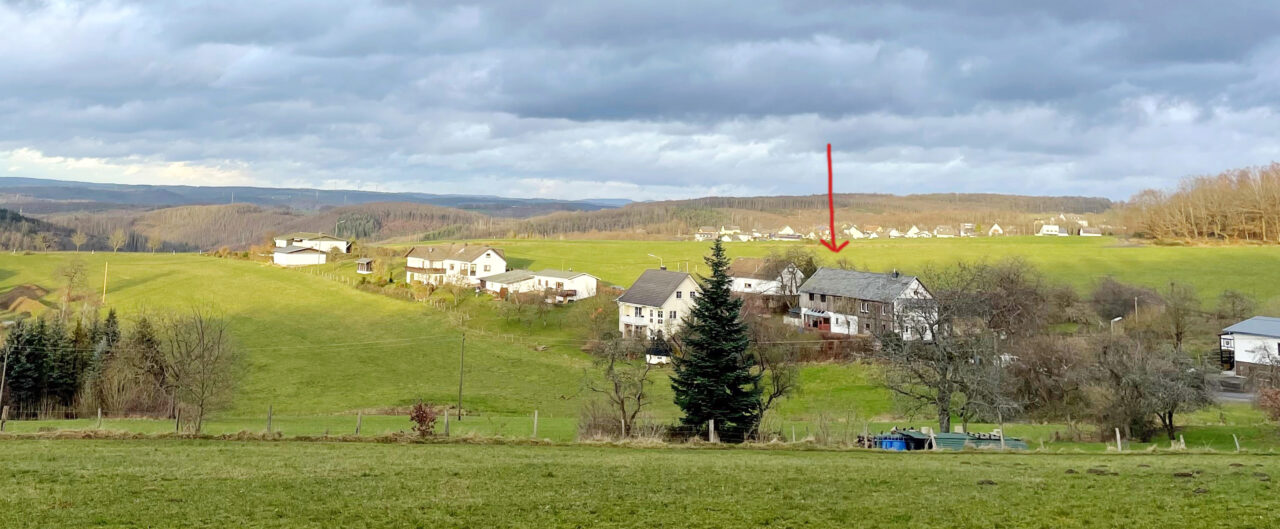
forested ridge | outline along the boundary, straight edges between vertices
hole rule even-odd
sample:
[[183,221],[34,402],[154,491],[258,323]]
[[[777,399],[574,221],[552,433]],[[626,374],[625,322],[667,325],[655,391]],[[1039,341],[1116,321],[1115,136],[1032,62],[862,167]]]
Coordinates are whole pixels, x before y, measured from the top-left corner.
[[1176,191],[1146,190],[1133,197],[1125,214],[1134,226],[1137,235],[1166,240],[1213,240],[1229,242],[1263,242],[1272,243],[1280,241],[1280,164],[1274,163],[1267,166],[1226,171],[1216,175],[1192,177],[1184,180]]

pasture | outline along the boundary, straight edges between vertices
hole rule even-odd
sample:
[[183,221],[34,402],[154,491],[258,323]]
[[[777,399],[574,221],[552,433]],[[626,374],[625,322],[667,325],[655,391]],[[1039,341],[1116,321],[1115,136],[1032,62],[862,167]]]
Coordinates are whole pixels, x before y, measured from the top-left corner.
[[1131,455],[934,453],[922,454],[728,448],[625,448],[587,445],[561,446],[190,441],[180,440],[92,441],[10,440],[0,449],[0,525],[7,527],[160,526],[207,527],[781,527],[1134,527],[1269,527],[1276,522],[1271,477],[1280,473],[1280,459],[1234,454]]

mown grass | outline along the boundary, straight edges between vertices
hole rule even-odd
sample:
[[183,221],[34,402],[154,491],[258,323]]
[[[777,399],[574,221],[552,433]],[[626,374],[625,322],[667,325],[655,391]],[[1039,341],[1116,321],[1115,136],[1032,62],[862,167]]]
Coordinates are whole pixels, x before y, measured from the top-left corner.
[[724,449],[642,449],[593,446],[421,445],[311,442],[87,441],[7,441],[0,445],[0,527],[167,526],[208,527],[902,527],[1270,527],[1276,522],[1271,477],[1280,471],[1280,458],[1243,455],[1064,455],[924,454]]

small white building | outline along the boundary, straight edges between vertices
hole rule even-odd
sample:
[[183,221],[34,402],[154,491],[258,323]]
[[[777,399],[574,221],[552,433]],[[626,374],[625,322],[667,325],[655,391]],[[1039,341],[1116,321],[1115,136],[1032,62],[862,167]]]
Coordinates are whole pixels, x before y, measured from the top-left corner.
[[848,239],[852,240],[857,239],[862,239],[867,236],[855,226],[851,226],[844,231]]
[[1083,226],[1079,230],[1078,235],[1082,237],[1100,237],[1103,235],[1101,229],[1096,227]]
[[955,238],[957,235],[956,229],[951,226],[941,225],[936,227],[933,232],[935,238]]
[[625,337],[647,338],[660,332],[665,336],[669,337],[681,329],[684,317],[688,315],[700,290],[700,286],[689,273],[658,269],[650,269],[645,271],[617,301],[619,312],[619,330]]
[[1035,236],[1070,236],[1069,232],[1056,224],[1043,224]]
[[274,237],[274,243],[277,248],[283,248],[291,246],[311,248],[324,252],[329,252],[335,249],[342,253],[349,253],[351,245],[350,241],[321,233],[314,233],[298,232]]
[[273,263],[280,266],[292,267],[318,265],[325,264],[329,253],[314,248],[297,246],[286,246],[274,250],[273,255]]
[[534,273],[530,271],[517,269],[480,278],[483,290],[490,292],[501,298],[506,298],[508,294],[529,292],[534,290]]
[[1274,366],[1280,365],[1280,318],[1256,316],[1225,328],[1219,336],[1220,342],[1221,360],[1226,368],[1237,375],[1248,377],[1255,371],[1262,369],[1270,370]]
[[888,233],[889,238],[902,238],[905,234],[897,229],[895,228],[891,228]]
[[707,226],[701,226],[694,235],[695,241],[711,241],[719,238],[720,234],[713,227]]
[[572,302],[595,296],[598,290],[599,278],[587,273],[581,272],[548,269],[533,273],[534,290],[547,293],[549,300],[559,303]]
[[726,272],[732,280],[731,291],[746,294],[777,295],[794,295],[804,280],[804,274],[792,264],[787,264],[783,270],[777,272],[769,264],[767,260],[760,258],[736,258]]
[[1005,234],[1004,229],[1000,227],[998,223],[993,223],[991,227],[988,229],[987,236],[1002,236]]
[[498,274],[506,271],[506,262],[502,250],[483,245],[453,244],[434,246],[415,246],[406,253],[406,282],[439,286],[447,283],[472,286],[481,286],[481,278]]
[[785,226],[776,232],[777,235],[797,235],[797,232],[793,230],[790,226]]
[[913,225],[905,232],[904,236],[907,238],[918,238],[922,232],[917,226]]

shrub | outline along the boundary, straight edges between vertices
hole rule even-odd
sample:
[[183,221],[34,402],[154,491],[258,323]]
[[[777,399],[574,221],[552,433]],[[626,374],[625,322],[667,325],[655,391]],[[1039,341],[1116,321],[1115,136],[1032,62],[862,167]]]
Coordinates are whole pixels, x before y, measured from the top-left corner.
[[435,424],[440,414],[439,409],[431,405],[425,403],[419,402],[410,410],[410,419],[414,424],[413,430],[421,437],[433,436]]
[[1272,421],[1280,421],[1280,389],[1274,388],[1262,388],[1258,390],[1257,399],[1257,407],[1264,411]]

